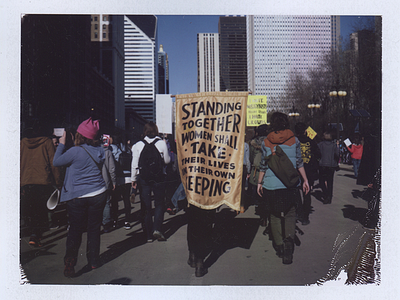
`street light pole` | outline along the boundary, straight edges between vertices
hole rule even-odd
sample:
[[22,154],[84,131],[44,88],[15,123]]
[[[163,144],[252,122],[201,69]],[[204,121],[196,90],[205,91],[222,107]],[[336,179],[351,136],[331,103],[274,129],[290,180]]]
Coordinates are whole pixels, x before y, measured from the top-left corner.
[[311,123],[314,130],[314,122],[313,113],[314,109],[316,109],[320,108],[321,105],[319,104],[308,104],[308,106],[307,106],[310,110],[311,108],[311,117],[312,121]]
[[337,136],[337,140],[341,139],[340,138],[339,121],[339,101],[340,97],[344,97],[348,94],[347,93],[346,91],[341,91],[342,90],[338,91],[331,91],[329,94],[329,96],[337,98],[335,97],[339,96],[337,103],[337,119],[336,126]]

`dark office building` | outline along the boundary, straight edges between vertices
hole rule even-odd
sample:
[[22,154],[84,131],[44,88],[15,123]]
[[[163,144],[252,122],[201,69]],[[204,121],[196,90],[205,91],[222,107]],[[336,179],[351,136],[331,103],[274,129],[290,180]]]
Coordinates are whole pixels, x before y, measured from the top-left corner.
[[219,30],[220,42],[219,46],[220,68],[220,90],[223,91],[227,90],[232,91],[248,91],[247,78],[247,52],[246,29],[246,17],[220,17],[219,22]]
[[157,80],[158,87],[157,91],[157,94],[169,94],[169,68],[168,55],[163,49],[163,45],[160,45],[158,53],[158,59]]
[[100,14],[91,16],[91,39],[92,43],[91,47],[92,51],[92,57],[95,66],[98,66],[99,71],[112,81],[114,88],[114,104],[115,118],[114,123],[115,127],[122,129],[126,128],[125,119],[124,79],[124,19],[123,15],[112,15]]
[[48,127],[77,127],[82,121],[90,116],[101,121],[101,128],[112,128],[114,124],[114,89],[112,78],[107,77],[101,70],[98,60],[93,57],[93,45],[91,41],[91,15],[85,15],[73,16],[69,15],[26,15],[22,18],[21,31],[21,124],[22,130],[36,121],[41,121]]

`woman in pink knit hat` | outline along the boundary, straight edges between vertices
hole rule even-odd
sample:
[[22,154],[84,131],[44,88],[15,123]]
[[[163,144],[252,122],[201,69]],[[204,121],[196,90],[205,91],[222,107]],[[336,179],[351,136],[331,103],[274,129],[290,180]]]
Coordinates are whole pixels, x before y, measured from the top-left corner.
[[64,182],[61,192],[60,202],[66,202],[68,214],[69,228],[66,246],[66,253],[64,259],[65,268],[64,275],[68,277],[72,277],[76,274],[74,268],[76,264],[83,233],[87,229],[87,247],[86,254],[89,268],[94,269],[100,267],[100,229],[106,198],[106,186],[102,176],[102,167],[105,157],[104,149],[101,146],[98,138],[99,122],[90,118],[80,124],[75,135],[75,147],[70,148],[64,154],[66,135],[65,131],[59,141],[59,145],[55,154],[53,162],[54,166],[67,166]]

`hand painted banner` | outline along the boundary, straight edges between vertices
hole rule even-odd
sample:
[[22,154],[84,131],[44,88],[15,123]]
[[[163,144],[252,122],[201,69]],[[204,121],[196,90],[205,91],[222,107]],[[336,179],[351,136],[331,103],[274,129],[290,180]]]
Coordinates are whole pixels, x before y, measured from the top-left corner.
[[263,124],[267,124],[267,96],[255,95],[250,95],[249,97],[248,95],[247,106],[247,126],[258,126]]
[[188,94],[176,95],[176,129],[178,158],[181,180],[185,187],[187,199],[189,203],[203,209],[213,209],[225,204],[235,210],[240,210],[245,131],[246,108],[248,92],[207,92]]

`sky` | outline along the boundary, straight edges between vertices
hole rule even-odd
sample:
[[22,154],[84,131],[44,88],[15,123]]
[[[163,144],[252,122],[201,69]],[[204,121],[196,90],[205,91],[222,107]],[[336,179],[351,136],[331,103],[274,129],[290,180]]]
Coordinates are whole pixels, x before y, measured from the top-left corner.
[[181,16],[158,16],[158,43],[163,45],[163,49],[168,55],[169,65],[170,93],[174,95],[178,94],[197,93],[197,33],[217,33],[219,16],[211,15],[196,16],[192,15],[188,16]]
[[[158,44],[162,44],[164,50],[168,55],[169,63],[170,89],[170,93],[174,95],[178,94],[197,93],[197,33],[218,33],[218,25],[219,15],[157,15],[158,21]],[[352,33],[353,25],[361,19],[365,20],[374,17],[351,16],[343,16],[341,19],[341,35],[344,40],[348,39],[350,33]]]

